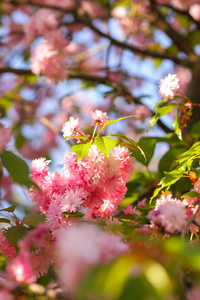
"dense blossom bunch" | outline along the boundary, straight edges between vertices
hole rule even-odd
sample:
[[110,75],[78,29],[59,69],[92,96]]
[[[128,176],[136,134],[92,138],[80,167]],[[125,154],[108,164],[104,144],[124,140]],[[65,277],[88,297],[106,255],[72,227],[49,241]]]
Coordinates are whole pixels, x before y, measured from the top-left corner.
[[172,194],[169,192],[165,192],[167,193],[163,193],[161,197],[157,199],[155,209],[150,211],[148,215],[148,216],[151,221],[153,225],[155,225],[163,227],[166,232],[171,233],[182,230],[187,221],[189,217],[189,210],[187,214],[187,212],[186,208],[183,202],[175,198],[172,198]]
[[52,82],[57,83],[65,79],[67,75],[67,65],[66,58],[67,52],[66,47],[68,43],[67,39],[63,35],[61,29],[58,29],[47,33],[45,37],[47,39],[43,43],[35,48],[33,55],[31,59],[31,69],[34,74],[38,75],[42,74],[46,76],[48,82]]
[[166,102],[169,99],[173,99],[176,93],[179,88],[179,80],[176,74],[168,74],[165,78],[160,80],[159,85],[160,89],[159,90],[160,95]]
[[73,213],[84,208],[88,209],[86,214],[95,217],[101,217],[109,215],[116,210],[118,205],[121,204],[127,189],[125,185],[130,178],[133,168],[133,162],[134,158],[130,157],[130,153],[125,147],[112,149],[114,150],[108,157],[95,146],[97,145],[92,145],[87,155],[77,163],[77,154],[68,152],[64,155],[63,164],[63,168],[64,172],[60,174],[47,172],[48,161],[41,159],[33,161],[33,166],[31,171],[33,180],[37,183],[41,190],[40,191],[33,187],[30,191],[29,194],[33,201],[37,202],[37,207],[41,212],[47,216],[47,222],[50,227],[54,229],[67,225],[66,218],[64,218],[63,213]]
[[24,29],[26,36],[27,41],[31,41],[34,37],[42,35],[46,36],[46,34],[47,34],[53,30],[57,29],[59,20],[59,13],[49,9],[40,9],[34,15],[29,18],[28,22],[25,23],[24,28]]

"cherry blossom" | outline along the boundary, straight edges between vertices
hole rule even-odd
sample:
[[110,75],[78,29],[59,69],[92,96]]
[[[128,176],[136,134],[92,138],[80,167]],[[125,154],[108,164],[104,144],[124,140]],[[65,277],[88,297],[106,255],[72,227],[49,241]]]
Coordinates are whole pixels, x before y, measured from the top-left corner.
[[173,99],[179,88],[179,80],[176,74],[168,74],[165,78],[160,80],[159,85],[160,89],[159,90],[160,95],[166,102],[169,99]]

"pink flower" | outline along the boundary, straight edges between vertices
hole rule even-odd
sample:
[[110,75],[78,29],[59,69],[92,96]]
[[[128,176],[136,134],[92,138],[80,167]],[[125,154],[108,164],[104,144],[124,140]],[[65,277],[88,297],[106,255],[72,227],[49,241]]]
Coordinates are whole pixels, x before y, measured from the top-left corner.
[[6,144],[8,143],[10,139],[10,135],[11,131],[9,128],[5,128],[4,125],[0,124],[0,153],[6,148]]
[[0,292],[0,300],[6,300],[4,299],[9,300],[15,300],[16,299],[10,292],[5,289],[1,289]]
[[86,194],[87,195],[84,190],[85,189],[80,188],[76,188],[73,192],[73,190],[69,190],[66,192],[64,197],[62,198],[61,203],[62,210],[63,212],[67,212],[71,213],[77,211],[75,210],[81,209],[81,205],[83,204],[84,198],[86,198]]
[[169,202],[165,197],[165,202],[164,200],[162,204],[160,203],[156,203],[156,205],[155,209],[150,211],[148,215],[148,217],[154,225],[162,226],[165,230],[167,232],[172,233],[177,230],[179,231],[182,230],[188,218],[187,212],[183,203],[179,200],[173,199],[172,202],[169,198]]
[[46,158],[38,158],[40,159],[36,159],[32,161],[32,166],[31,170],[32,178],[34,181],[37,181],[38,178],[43,178],[48,175],[48,169],[49,169],[48,165],[51,161],[50,160],[46,160]]
[[165,78],[160,80],[159,85],[160,89],[159,92],[161,97],[166,101],[169,99],[173,99],[176,93],[179,88],[179,80],[176,74],[168,74]]
[[30,284],[36,281],[36,277],[31,267],[30,262],[25,256],[19,255],[8,265],[7,270],[10,277],[15,279],[17,282],[22,283]]
[[4,255],[5,257],[9,257],[9,261],[14,260],[12,259],[16,257],[16,252],[15,247],[11,244],[10,243],[7,238],[0,229],[0,253]]
[[181,10],[187,10],[189,7],[192,1],[190,0],[172,0],[172,2],[174,6],[175,7]]
[[107,113],[103,113],[102,111],[98,110],[97,110],[94,112],[89,113],[91,114],[91,120],[90,118],[91,126],[95,126],[97,123],[98,127],[102,127],[104,124],[109,118],[107,115]]
[[196,4],[198,3],[194,4],[190,7],[189,12],[189,13],[196,21],[200,21],[200,4]]
[[194,191],[200,194],[200,180],[197,180],[194,185]]
[[147,106],[140,104],[136,105],[135,106],[133,112],[134,115],[139,115],[140,118],[138,119],[142,122],[144,122],[147,118],[151,116],[151,114],[152,114],[150,110]]
[[24,26],[24,30],[26,35],[27,40],[30,41],[36,36],[39,35],[44,35],[49,31],[56,29],[58,25],[59,17],[58,12],[49,9],[45,9],[45,8],[37,11],[34,15],[29,18],[28,22],[26,22]]
[[68,43],[66,39],[62,36],[62,32],[59,28],[59,30],[53,31],[47,35],[48,41],[45,40],[41,45],[37,46],[34,50],[34,54],[31,60],[31,69],[34,74],[38,76],[41,74],[46,76],[48,82],[52,82],[57,83],[65,79],[67,75],[66,51],[63,49],[64,45]]
[[97,226],[93,225],[83,224],[85,225],[75,225],[66,230],[61,230],[57,231],[57,243],[60,265],[60,272],[59,276],[62,283],[65,288],[72,290],[77,287],[77,285],[80,281],[87,273],[90,269],[99,264],[104,264],[112,259],[114,259],[127,252],[129,247],[121,241],[119,237],[111,234],[107,232],[101,232]]
[[136,208],[132,208],[132,207],[129,203],[126,207],[126,209],[123,209],[125,215],[132,214],[134,214],[140,216],[141,214]]
[[76,130],[78,129],[79,125],[79,121],[78,117],[76,120],[74,117],[70,117],[69,120],[70,121],[65,122],[62,130],[64,138],[73,136],[77,135],[77,131]]

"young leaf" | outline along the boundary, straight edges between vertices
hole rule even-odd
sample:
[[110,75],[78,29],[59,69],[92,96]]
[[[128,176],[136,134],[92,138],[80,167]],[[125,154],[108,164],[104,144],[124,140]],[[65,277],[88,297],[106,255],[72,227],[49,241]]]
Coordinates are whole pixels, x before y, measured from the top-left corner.
[[200,194],[194,191],[189,191],[191,192],[188,192],[182,195],[181,198],[188,197],[192,197],[197,198],[195,197],[200,197]]
[[9,223],[10,225],[10,220],[6,218],[0,218],[0,223]]
[[163,116],[168,113],[172,111],[173,109],[179,105],[181,104],[177,102],[175,103],[173,103],[165,106],[159,107],[157,109],[157,113],[159,116]]
[[111,149],[115,147],[118,143],[118,140],[115,140],[108,137],[96,136],[94,142],[98,149],[106,154],[106,156],[109,156],[109,153]]
[[24,217],[23,221],[24,219],[25,223],[33,227],[37,227],[40,223],[44,223],[45,221],[45,216],[43,215],[32,215],[34,216]]
[[173,127],[175,130],[175,132],[180,140],[182,140],[182,132],[180,127],[179,114],[179,110],[176,115],[175,119],[173,123]]
[[17,246],[18,246],[18,241],[24,237],[27,233],[28,229],[24,226],[20,226],[22,225],[18,226],[13,226],[8,228],[6,232],[6,236],[8,240],[12,245]]
[[132,117],[136,117],[138,115],[133,115],[124,117],[114,120],[106,121],[101,129],[99,130],[98,134],[98,136],[100,132],[106,127],[121,120]]
[[79,143],[72,146],[71,151],[76,153],[78,157],[78,161],[88,154],[89,150],[90,149],[93,142],[93,139],[91,139],[90,142],[86,143]]
[[64,142],[67,141],[68,138],[75,139],[80,139],[84,141],[85,141],[90,137],[86,136],[83,136],[79,135],[81,136],[67,136],[64,138]]
[[10,213],[14,212],[14,211],[16,207],[16,205],[12,205],[14,206],[11,206],[7,208],[1,209],[0,211],[1,211],[12,212]]
[[29,179],[29,169],[25,161],[20,158],[10,151],[4,150],[2,154],[1,155],[2,162],[4,167],[8,170],[13,181],[21,185],[24,185],[28,187],[29,188],[33,185],[35,185],[35,183]]
[[180,103],[176,102],[177,103],[173,103],[168,105],[161,106],[163,107],[158,107],[157,110],[156,114],[151,118],[149,122],[149,126],[150,128],[154,126],[157,122],[160,117],[163,116],[173,110],[176,106],[180,105]]
[[153,127],[157,122],[160,116],[161,115],[155,114],[157,115],[152,116],[150,120],[149,121],[149,128]]
[[162,104],[167,102],[163,99],[161,99],[161,101],[156,104],[153,109],[153,112],[157,106],[158,107],[161,103]]

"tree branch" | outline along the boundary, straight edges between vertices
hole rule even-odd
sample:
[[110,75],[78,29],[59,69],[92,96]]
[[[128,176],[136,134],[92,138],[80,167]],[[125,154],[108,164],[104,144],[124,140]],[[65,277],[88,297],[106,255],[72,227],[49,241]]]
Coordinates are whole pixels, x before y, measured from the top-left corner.
[[198,56],[194,53],[193,49],[190,44],[188,40],[182,36],[170,26],[170,24],[165,20],[165,16],[163,16],[160,12],[157,7],[157,3],[153,0],[150,0],[151,7],[152,11],[156,14],[156,26],[167,34],[169,38],[173,41],[176,46],[188,56],[189,60],[189,61],[193,62],[198,60]]
[[[65,13],[72,13],[74,16],[76,22],[84,25],[88,27],[102,37],[106,38],[107,39],[114,45],[122,49],[128,50],[132,52],[133,53],[139,54],[147,56],[154,58],[167,59],[173,61],[175,64],[192,69],[194,64],[193,62],[186,60],[180,59],[177,57],[163,52],[161,53],[159,52],[146,49],[141,49],[132,45],[125,43],[119,41],[107,34],[103,32],[95,26],[93,25],[91,20],[87,17],[85,16],[84,12],[80,7],[76,7],[71,9],[67,9],[56,6],[34,3],[32,1],[28,1],[27,3],[21,4],[20,5],[26,5],[28,4],[36,6],[48,8],[57,10],[61,11]],[[20,4],[15,1],[13,0],[8,2],[14,5],[18,5]],[[69,25],[66,23],[62,23],[62,25]]]
[[[80,79],[102,84],[110,86],[114,88],[113,86],[113,82],[109,79],[106,77],[99,76],[95,75],[96,76],[83,73],[78,74],[72,71],[68,73],[68,78],[71,79]],[[32,70],[24,69],[17,69],[9,67],[6,67],[2,68],[1,66],[0,70],[0,74],[7,73],[12,73],[18,75],[32,75],[36,76],[30,71]],[[137,104],[141,104],[141,100],[140,102],[139,98],[134,98],[131,94],[126,88],[125,86],[121,85],[121,91],[125,98],[128,97],[134,100],[132,101]],[[169,133],[174,132],[169,128],[159,119],[157,123],[158,125],[165,133]]]
[[154,58],[167,59],[172,61],[178,65],[180,65],[184,67],[187,67],[191,69],[193,68],[193,62],[186,60],[179,59],[178,57],[162,52],[162,53],[156,51],[152,51],[147,49],[141,49],[132,45],[125,43],[119,41],[107,34],[103,32],[95,26],[89,21],[85,19],[79,19],[78,21],[88,27],[99,35],[107,39],[114,45],[118,47],[123,49],[128,50],[135,54],[135,53],[147,56]]

